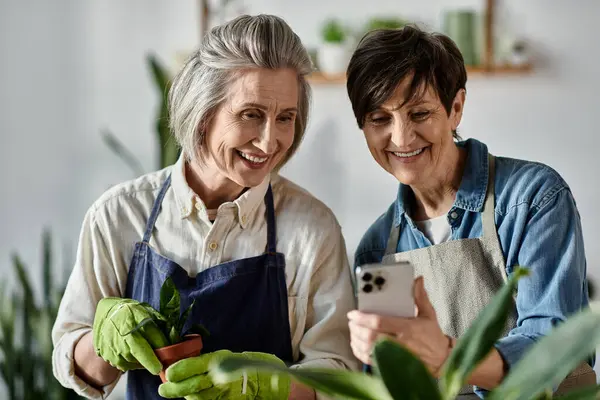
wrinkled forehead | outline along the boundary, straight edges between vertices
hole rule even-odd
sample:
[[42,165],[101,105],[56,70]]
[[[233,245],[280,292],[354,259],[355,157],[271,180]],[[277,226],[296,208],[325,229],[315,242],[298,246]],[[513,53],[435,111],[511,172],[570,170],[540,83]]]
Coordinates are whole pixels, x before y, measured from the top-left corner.
[[296,72],[291,69],[260,69],[256,69],[244,70],[236,73],[230,82],[228,88],[227,100],[234,106],[246,103],[253,103],[260,104],[266,107],[284,108],[297,107],[298,103],[298,80]]

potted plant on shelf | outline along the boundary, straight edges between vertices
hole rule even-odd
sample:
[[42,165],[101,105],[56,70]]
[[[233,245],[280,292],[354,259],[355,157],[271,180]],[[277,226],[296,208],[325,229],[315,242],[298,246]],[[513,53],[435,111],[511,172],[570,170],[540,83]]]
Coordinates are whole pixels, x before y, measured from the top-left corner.
[[318,49],[317,61],[320,71],[325,75],[334,75],[344,73],[347,67],[349,60],[349,54],[347,43],[348,34],[340,22],[334,19],[331,19],[325,22],[322,31],[322,38],[323,42]]
[[180,294],[171,278],[167,278],[161,287],[160,296],[160,309],[156,310],[149,303],[141,303],[149,312],[151,316],[141,321],[128,334],[135,332],[148,324],[154,324],[163,334],[166,340],[167,345],[157,349],[155,349],[155,353],[162,364],[163,369],[160,373],[161,380],[166,383],[165,371],[168,367],[178,361],[186,358],[198,356],[203,348],[203,343],[202,338],[208,336],[209,334],[205,327],[199,324],[192,324],[190,328],[184,332],[184,328],[194,306],[194,301],[182,314],[180,310],[181,304]]
[[[271,363],[230,358],[221,361],[214,372],[218,381],[226,382],[231,374],[246,370],[264,370],[289,375],[294,379],[326,395],[338,398],[362,400],[421,399],[447,400],[456,398],[473,370],[487,355],[499,337],[513,306],[512,296],[519,279],[528,274],[526,269],[516,268],[507,284],[499,291],[457,343],[443,367],[440,378],[437,382],[421,361],[401,345],[388,339],[378,341],[373,350],[374,376],[351,371],[320,368],[295,369],[282,367]],[[586,308],[554,329],[552,333],[540,339],[536,343],[510,371],[501,384],[489,393],[487,400],[520,400],[531,399],[540,400],[553,398],[552,388],[557,386],[584,360],[593,354],[600,341],[600,313]],[[567,400],[596,399],[600,391],[600,386],[592,384],[557,398]]]

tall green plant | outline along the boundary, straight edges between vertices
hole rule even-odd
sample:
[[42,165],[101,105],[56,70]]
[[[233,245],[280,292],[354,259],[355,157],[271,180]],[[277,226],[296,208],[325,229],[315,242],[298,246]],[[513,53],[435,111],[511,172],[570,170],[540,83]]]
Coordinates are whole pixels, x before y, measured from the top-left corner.
[[[173,137],[171,136],[169,126],[169,117],[167,100],[168,94],[171,84],[169,75],[166,69],[153,54],[149,54],[146,58],[147,64],[152,76],[155,88],[160,100],[155,123],[155,138],[158,148],[158,160],[157,169],[161,169],[173,164],[177,161],[180,153],[180,149]],[[131,168],[132,172],[137,176],[144,174],[144,169],[135,154],[126,147],[114,134],[107,130],[105,130],[102,135],[106,145]]]
[[[442,369],[441,379],[436,382],[421,361],[404,347],[390,340],[381,340],[375,345],[373,353],[376,375],[371,376],[349,371],[325,369],[291,369],[264,362],[250,362],[237,358],[224,359],[217,367],[216,378],[227,382],[229,375],[243,370],[260,369],[289,375],[294,379],[327,395],[359,400],[419,399],[447,400],[455,398],[473,370],[485,357],[500,336],[512,306],[511,299],[518,280],[528,273],[525,269],[517,268],[508,283],[494,297],[458,342]],[[487,398],[493,400],[511,400],[552,399],[551,388],[556,386],[583,360],[590,356],[600,342],[600,314],[587,308],[573,316],[535,344],[502,382]],[[600,386],[592,386],[568,394],[559,398],[565,400],[596,399],[600,391]]]
[[12,258],[14,270],[19,285],[8,291],[5,280],[0,283],[0,375],[6,386],[10,400],[32,400],[37,399],[68,400],[81,398],[73,391],[65,388],[54,378],[52,370],[52,353],[51,330],[57,315],[59,304],[66,286],[66,280],[63,276],[63,284],[56,288],[53,275],[56,271],[53,266],[52,239],[50,232],[45,230],[42,237],[42,278],[43,288],[41,301],[37,301],[32,287],[28,268],[16,253]]

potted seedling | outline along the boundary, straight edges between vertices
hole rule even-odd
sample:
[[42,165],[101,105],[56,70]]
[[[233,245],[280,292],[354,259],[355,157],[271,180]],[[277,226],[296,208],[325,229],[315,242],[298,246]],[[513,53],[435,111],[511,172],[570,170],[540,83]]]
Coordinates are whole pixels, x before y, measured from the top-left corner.
[[161,287],[160,296],[160,309],[156,310],[149,303],[141,303],[148,311],[151,316],[143,320],[132,329],[128,334],[135,332],[148,324],[154,324],[163,334],[166,339],[167,345],[160,348],[155,349],[155,353],[162,364],[163,369],[160,373],[161,380],[166,383],[165,371],[168,367],[178,361],[186,358],[198,356],[203,348],[203,337],[207,337],[209,333],[205,327],[200,324],[194,324],[184,332],[184,327],[190,315],[195,303],[195,300],[182,314],[180,309],[181,305],[180,293],[171,278],[167,278]]
[[347,33],[343,26],[336,19],[329,19],[324,25],[322,31],[322,38],[323,42],[318,49],[318,65],[323,74],[330,75],[340,74],[345,72],[349,59],[349,53],[347,44]]

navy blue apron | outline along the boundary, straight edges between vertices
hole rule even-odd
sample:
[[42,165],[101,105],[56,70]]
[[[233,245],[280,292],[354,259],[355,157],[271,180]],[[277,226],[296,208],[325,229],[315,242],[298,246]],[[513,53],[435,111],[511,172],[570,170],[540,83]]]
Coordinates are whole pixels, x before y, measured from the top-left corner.
[[[136,243],[128,274],[126,297],[151,304],[154,308],[159,309],[160,289],[167,277],[171,277],[181,294],[181,307],[183,312],[195,299],[195,304],[188,325],[201,322],[210,332],[210,337],[204,339],[203,354],[223,349],[234,352],[253,351],[273,354],[289,364],[293,363],[289,320],[284,255],[276,252],[276,226],[272,191],[270,184],[265,197],[267,228],[267,248],[265,253],[254,257],[226,262],[202,271],[194,278],[189,277],[186,271],[173,261],[157,253],[149,243],[162,202],[171,182],[170,175],[163,185],[155,201],[141,242]],[[160,377],[151,375],[147,370],[133,370],[128,372],[127,400],[158,400],[163,399],[158,393],[158,387],[161,383]]]

